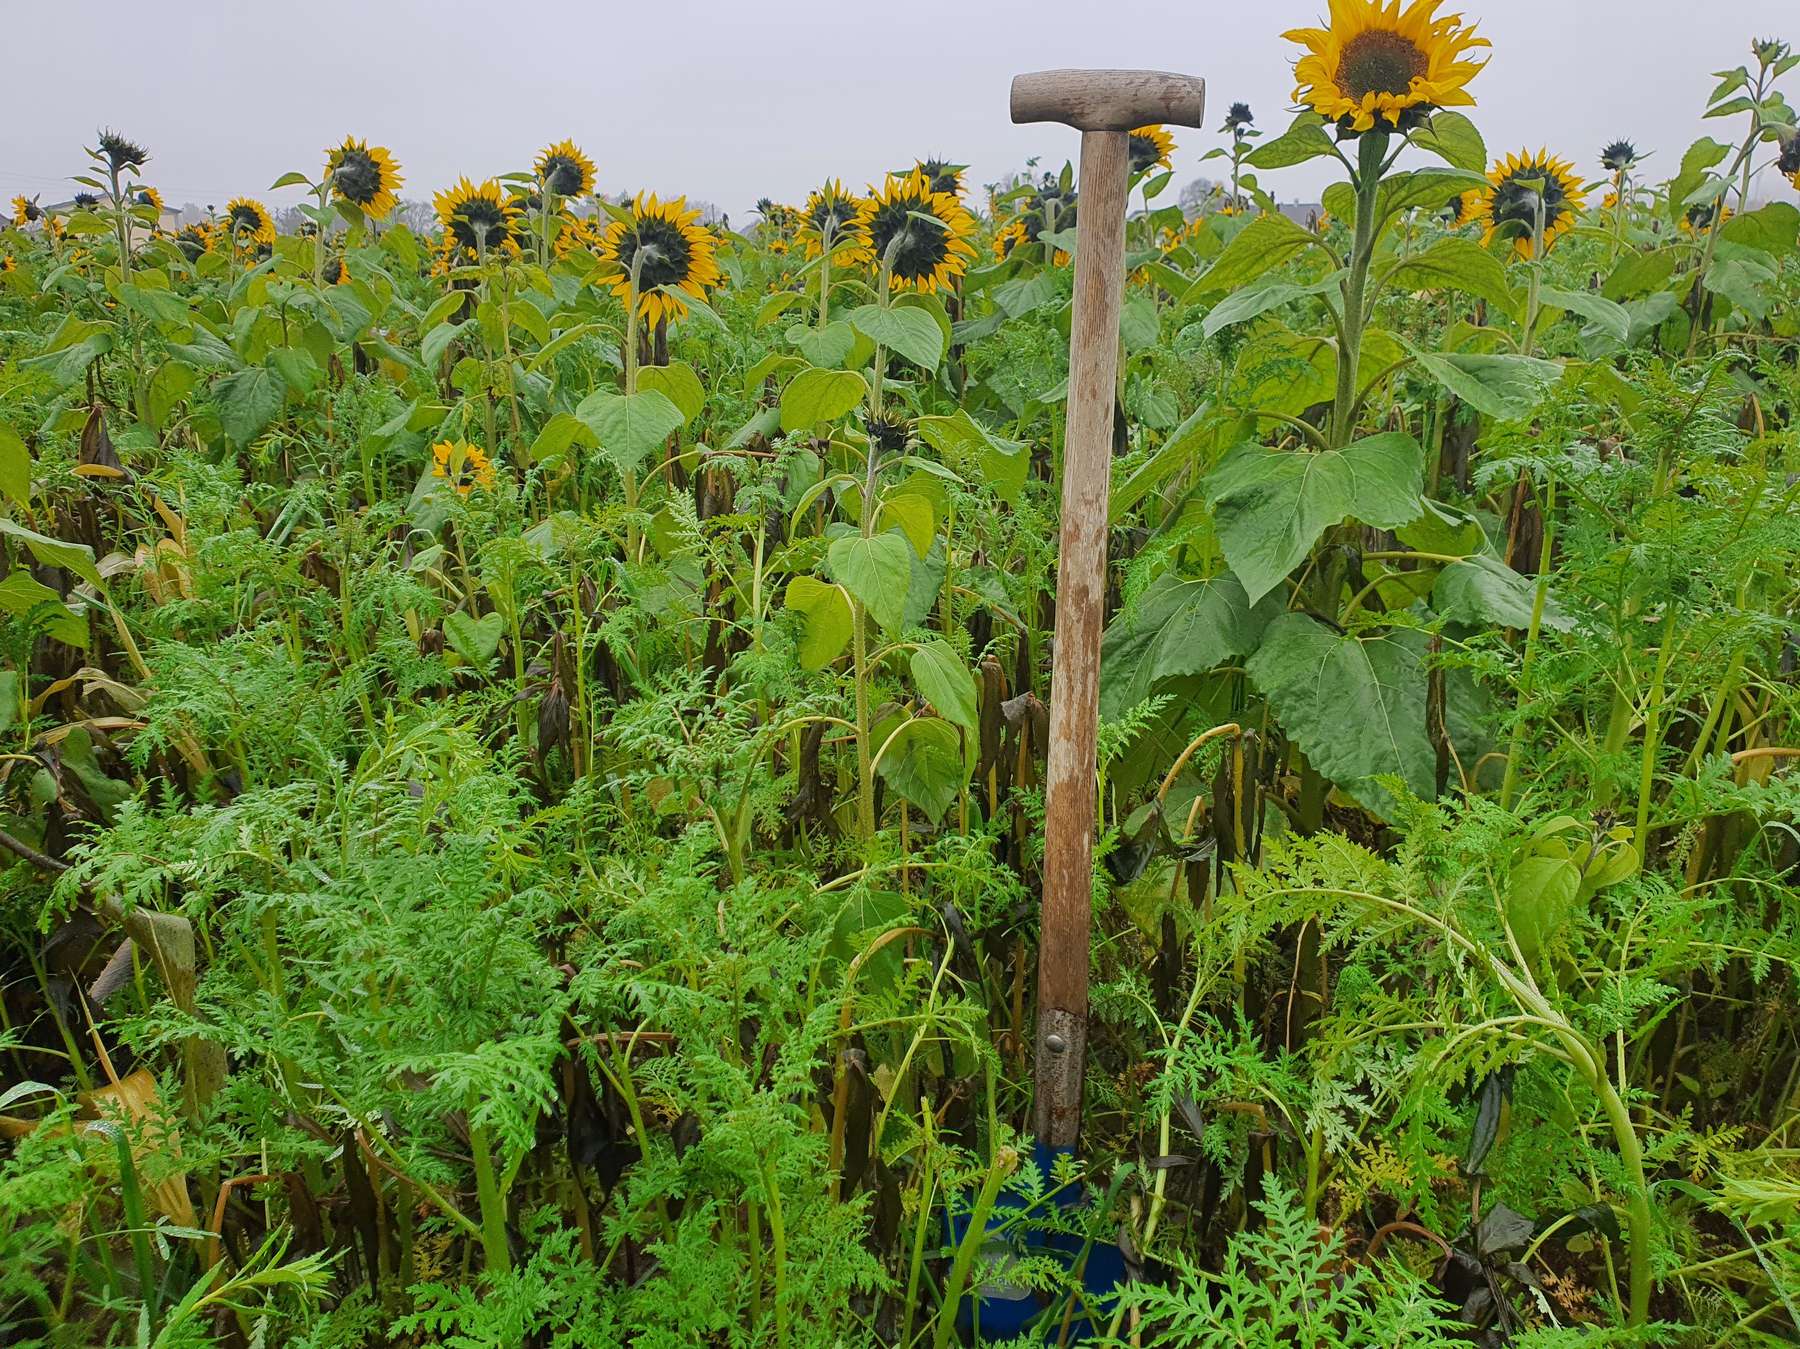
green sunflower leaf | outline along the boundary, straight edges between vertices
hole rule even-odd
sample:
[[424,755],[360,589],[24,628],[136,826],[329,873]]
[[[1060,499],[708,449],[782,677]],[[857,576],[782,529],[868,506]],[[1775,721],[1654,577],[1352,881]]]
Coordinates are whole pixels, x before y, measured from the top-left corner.
[[1238,289],[1278,266],[1299,251],[1318,242],[1315,236],[1279,212],[1268,212],[1255,217],[1237,233],[1184,298],[1185,302]]
[[942,331],[933,315],[922,309],[911,307],[894,307],[885,309],[877,304],[860,306],[849,315],[850,325],[873,341],[895,352],[928,371],[935,370],[944,353],[944,339]]
[[914,649],[910,659],[912,677],[921,696],[947,721],[971,731],[978,726],[978,696],[975,682],[962,659],[948,643],[939,637],[924,642]]
[[1523,356],[1503,354],[1417,353],[1418,365],[1458,397],[1482,413],[1504,421],[1522,419],[1534,411],[1560,377],[1563,369],[1556,362]]
[[791,581],[785,594],[786,607],[801,614],[804,621],[803,634],[799,643],[799,655],[802,669],[819,670],[830,664],[843,650],[852,637],[852,609],[843,589],[807,575],[799,575]]
[[1249,604],[1256,604],[1298,566],[1325,529],[1349,517],[1379,528],[1396,528],[1414,521],[1422,511],[1423,455],[1418,443],[1406,433],[1388,432],[1362,439],[1339,451],[1272,451],[1257,442],[1246,443],[1229,452],[1202,484],[1227,561],[1243,585]]
[[1170,572],[1162,575],[1108,625],[1103,640],[1100,683],[1100,708],[1103,719],[1115,720],[1153,694],[1162,681],[1199,674],[1242,658],[1256,649],[1265,628],[1281,608],[1271,596],[1252,606],[1239,579],[1229,573],[1195,579]]
[[956,728],[936,717],[917,717],[902,724],[881,747],[877,771],[893,790],[926,814],[935,824],[955,801],[970,772]]
[[1506,278],[1505,267],[1493,254],[1469,239],[1446,237],[1394,267],[1386,276],[1387,284],[1405,291],[1456,290],[1486,301],[1502,313],[1511,313],[1516,300]]
[[882,628],[893,631],[901,625],[911,584],[913,551],[905,535],[895,529],[875,536],[849,535],[833,541],[826,557],[832,574],[868,611]]
[[635,394],[626,395],[602,391],[591,394],[576,407],[574,415],[588,426],[603,454],[622,472],[632,471],[684,423],[680,409],[661,391],[641,390]]
[[845,415],[857,406],[867,394],[867,386],[861,375],[853,371],[816,369],[801,370],[789,383],[780,400],[781,427],[786,431],[809,431]]

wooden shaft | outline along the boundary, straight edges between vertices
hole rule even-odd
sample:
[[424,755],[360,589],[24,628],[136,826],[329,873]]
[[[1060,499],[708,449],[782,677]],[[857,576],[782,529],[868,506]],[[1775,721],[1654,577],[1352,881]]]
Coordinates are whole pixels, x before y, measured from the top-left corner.
[[1010,115],[1015,124],[1046,121],[1059,122],[1084,130],[1128,130],[1154,123],[1193,127],[1202,126],[1205,102],[1205,82],[1195,77],[1159,71],[1090,69],[1058,69],[1018,75],[1013,81],[1010,98]]
[[1128,135],[1121,130],[1083,132],[1066,418],[1056,621],[1046,792],[1044,883],[1038,975],[1036,1136],[1056,1149],[1073,1147],[1079,1131],[1087,1017],[1092,864],[1096,810],[1096,741],[1100,652],[1103,628],[1110,474],[1124,268],[1124,234],[1128,169]]

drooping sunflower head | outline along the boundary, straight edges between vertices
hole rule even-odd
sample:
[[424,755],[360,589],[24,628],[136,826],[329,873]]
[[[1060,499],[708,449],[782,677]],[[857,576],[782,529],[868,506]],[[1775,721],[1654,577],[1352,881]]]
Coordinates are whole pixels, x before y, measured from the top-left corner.
[[129,196],[133,207],[151,208],[159,217],[164,208],[164,202],[159,190],[152,186],[141,186]]
[[[915,170],[922,174],[934,192],[960,197],[963,189],[963,176],[968,166],[949,163],[935,156],[916,161]],[[905,177],[904,173],[893,176]]]
[[229,236],[238,244],[253,247],[272,247],[276,238],[276,230],[272,216],[262,202],[241,197],[232,199],[227,205],[224,223]]
[[478,185],[464,177],[451,187],[434,195],[434,203],[443,232],[443,249],[446,255],[456,255],[468,260],[476,260],[488,253],[519,250],[516,233],[519,205],[502,188],[497,180],[490,179]]
[[1026,216],[1021,214],[1013,217],[998,229],[993,240],[993,253],[996,261],[1002,262],[1009,258],[1019,245],[1030,242],[1029,227]]
[[639,315],[652,323],[685,317],[688,309],[682,298],[683,293],[700,300],[723,279],[716,258],[716,239],[700,222],[701,211],[688,207],[684,196],[663,203],[657,196],[640,193],[633,201],[628,217],[611,221],[599,254],[620,269],[610,284],[614,293],[625,303],[630,304],[633,270],[637,272]]
[[1435,15],[1443,0],[1397,0],[1330,0],[1329,27],[1291,30],[1283,36],[1306,47],[1308,54],[1295,61],[1296,98],[1349,133],[1368,132],[1381,120],[1399,128],[1404,117],[1418,118],[1434,107],[1474,105],[1466,87],[1485,63],[1467,59],[1473,50],[1491,45],[1457,15],[1440,18]]
[[94,153],[115,173],[130,169],[140,169],[149,157],[147,151],[142,147],[109,128],[98,133],[98,147]]
[[364,141],[347,136],[343,143],[327,151],[333,196],[356,206],[371,220],[379,221],[385,218],[397,203],[399,190],[403,181],[397,164],[386,147],[369,145]]
[[1496,163],[1489,175],[1489,188],[1482,194],[1481,217],[1487,224],[1484,243],[1498,235],[1513,238],[1515,250],[1521,257],[1531,258],[1540,200],[1542,204],[1543,247],[1546,252],[1558,236],[1573,228],[1586,203],[1585,192],[1572,164],[1541,149],[1536,152],[1522,151]]
[[1147,125],[1132,130],[1128,135],[1129,171],[1134,175],[1155,168],[1169,169],[1173,167],[1174,139],[1165,127],[1158,125]]
[[534,168],[540,185],[561,197],[582,197],[594,191],[597,171],[592,160],[569,138],[542,149],[534,163]]
[[15,228],[21,228],[30,223],[34,223],[43,216],[35,198],[28,198],[21,194],[12,198],[12,223]]
[[913,426],[909,418],[888,412],[884,412],[878,415],[865,417],[865,428],[872,447],[884,456],[904,452],[912,438]]
[[432,446],[433,476],[448,483],[459,496],[468,496],[475,487],[492,488],[495,481],[495,472],[492,462],[481,448],[467,442],[447,439]]
[[873,254],[878,263],[891,259],[890,280],[894,286],[929,293],[948,286],[965,272],[976,251],[970,240],[974,232],[974,219],[955,196],[934,190],[921,168],[902,178],[890,175],[879,189],[871,187],[868,231]]
[[839,180],[834,179],[825,183],[811,193],[802,209],[799,233],[809,259],[818,257],[824,252],[826,236],[830,236],[832,256],[835,262],[852,265],[874,261],[867,226],[872,205],[847,191]]
[[1796,188],[1800,190],[1800,130],[1782,140],[1778,164],[1778,171],[1787,176]]

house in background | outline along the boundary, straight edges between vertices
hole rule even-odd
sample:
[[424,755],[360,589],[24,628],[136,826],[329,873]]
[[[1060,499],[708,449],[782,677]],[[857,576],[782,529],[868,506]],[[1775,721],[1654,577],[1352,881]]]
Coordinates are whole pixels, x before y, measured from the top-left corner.
[[[65,218],[84,208],[111,216],[112,200],[109,194],[101,193],[78,199],[74,198],[52,203],[38,203],[40,210],[47,216],[52,214]],[[173,233],[180,228],[184,220],[183,212],[164,203],[154,230],[165,233]],[[152,231],[140,218],[133,217],[133,244],[148,238]],[[24,227],[29,231],[42,229],[42,219]]]

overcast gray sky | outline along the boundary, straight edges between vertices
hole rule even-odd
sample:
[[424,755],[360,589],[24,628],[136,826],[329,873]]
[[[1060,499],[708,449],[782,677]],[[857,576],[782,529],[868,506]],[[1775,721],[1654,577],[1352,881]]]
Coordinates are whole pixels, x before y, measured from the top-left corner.
[[[991,181],[1035,153],[1054,166],[1075,153],[1077,133],[1056,126],[1011,127],[1006,113],[1009,78],[1018,71],[1065,65],[1159,67],[1207,77],[1208,128],[1178,135],[1177,182],[1218,168],[1198,164],[1231,100],[1248,100],[1267,131],[1286,125],[1294,47],[1279,32],[1317,21],[1326,0],[703,0],[483,0],[312,0],[280,4],[254,0],[148,6],[123,0],[7,4],[6,116],[0,122],[0,190],[66,198],[98,124],[112,124],[151,148],[149,176],[172,205],[219,203],[238,193],[293,200],[265,189],[289,169],[317,172],[323,147],[349,133],[391,146],[405,171],[407,196],[425,197],[452,179],[525,168],[543,143],[571,135],[597,162],[604,191],[643,188],[713,200],[742,224],[759,195],[797,202],[821,177],[838,176],[857,189],[883,171],[931,154],[972,165],[971,182]],[[1750,38],[1773,34],[1800,42],[1800,7],[1792,0],[1452,0],[1494,43],[1491,65],[1475,82],[1476,118],[1493,153],[1546,143],[1596,177],[1599,145],[1620,135],[1656,152],[1649,171],[1672,176],[1683,148],[1704,130],[1735,137],[1739,122],[1701,123],[1711,72],[1747,61]],[[1314,198],[1328,177],[1318,163],[1266,177],[1280,199]],[[1794,196],[1770,173],[1758,185],[1766,195]],[[1800,104],[1800,70],[1788,79],[1790,101]]]

